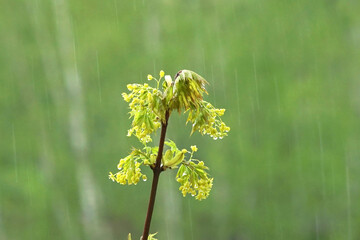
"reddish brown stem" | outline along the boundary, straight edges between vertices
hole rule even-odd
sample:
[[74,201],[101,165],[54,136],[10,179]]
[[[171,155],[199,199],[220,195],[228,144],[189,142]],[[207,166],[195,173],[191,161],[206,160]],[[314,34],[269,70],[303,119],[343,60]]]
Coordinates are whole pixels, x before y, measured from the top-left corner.
[[153,170],[153,178],[152,185],[149,202],[148,209],[144,226],[142,237],[143,240],[147,240],[149,233],[153,210],[155,202],[156,195],[159,177],[161,172],[162,172],[161,166],[161,162],[166,132],[168,123],[169,115],[169,111],[166,111],[165,116],[165,123],[162,123],[161,134],[159,143],[159,147],[157,156],[155,166],[152,170]]

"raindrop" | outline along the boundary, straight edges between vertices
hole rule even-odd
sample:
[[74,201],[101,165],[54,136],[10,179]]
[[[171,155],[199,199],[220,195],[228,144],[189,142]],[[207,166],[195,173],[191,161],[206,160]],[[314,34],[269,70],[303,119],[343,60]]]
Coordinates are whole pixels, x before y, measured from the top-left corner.
[[119,29],[119,22],[118,9],[117,5],[116,0],[114,0],[115,11],[116,15],[116,24]]
[[97,71],[97,76],[98,92],[100,104],[102,101],[102,92],[101,88],[100,73],[99,60],[98,53],[96,50],[96,55]]
[[326,180],[325,172],[324,152],[323,144],[322,133],[322,128],[321,123],[318,119],[318,134],[319,138],[320,154],[320,166],[322,182],[322,194],[324,199],[326,196],[325,186]]
[[275,84],[276,97],[277,101],[278,109],[279,114],[281,112],[280,103],[280,97],[279,93],[278,82],[276,78],[274,78]]
[[316,233],[316,240],[320,239],[319,238],[319,225],[318,214],[315,215],[315,219]]
[[17,183],[18,181],[18,171],[17,156],[16,140],[15,134],[14,125],[12,126],[12,130],[13,146],[13,153],[14,157],[15,173],[15,177]]
[[219,138],[215,137],[212,139],[216,140]]
[[352,209],[350,189],[351,189],[350,183],[349,170],[348,164],[346,162],[346,169],[345,175],[346,179],[346,183],[347,201],[347,216],[348,234],[348,239],[352,239],[352,224],[351,213]]
[[256,99],[256,104],[258,109],[260,108],[259,99],[258,81],[257,75],[256,60],[254,53],[253,56],[253,65],[254,75],[255,83]]
[[191,238],[191,240],[195,239],[194,238],[193,233],[193,227],[192,216],[192,212],[190,203],[190,199],[188,197],[188,206],[189,220],[188,220],[190,228]]
[[236,90],[237,104],[237,108],[239,116],[238,117],[238,122],[240,126],[240,105],[239,92],[238,81],[237,72],[235,69],[235,78]]

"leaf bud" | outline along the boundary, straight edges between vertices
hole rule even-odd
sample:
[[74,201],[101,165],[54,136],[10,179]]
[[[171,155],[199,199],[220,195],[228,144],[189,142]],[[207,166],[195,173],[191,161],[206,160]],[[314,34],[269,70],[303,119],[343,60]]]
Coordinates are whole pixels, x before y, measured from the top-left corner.
[[176,156],[164,164],[166,167],[170,167],[171,168],[175,167],[183,161],[185,154],[187,151],[188,150],[184,149],[182,151],[175,155]]

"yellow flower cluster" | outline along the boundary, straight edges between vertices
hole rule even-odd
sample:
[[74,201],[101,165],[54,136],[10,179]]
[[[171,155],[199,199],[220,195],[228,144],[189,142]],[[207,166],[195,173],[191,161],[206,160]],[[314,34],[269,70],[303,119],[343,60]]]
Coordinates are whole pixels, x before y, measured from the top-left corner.
[[141,171],[140,167],[144,162],[144,155],[146,159],[146,156],[140,150],[134,149],[131,154],[126,157],[122,159],[121,158],[117,167],[120,171],[114,174],[111,171],[109,174],[109,179],[110,179],[115,182],[119,183],[123,185],[127,184],[129,185],[134,184],[136,185],[139,181],[141,177],[143,181],[146,181],[147,179],[146,175],[142,174]]
[[205,166],[204,167],[204,162],[200,161],[196,164],[192,160],[181,165],[177,174],[176,179],[181,185],[179,189],[182,193],[184,197],[189,193],[196,198],[194,199],[201,200],[205,199],[208,197],[213,185],[213,178],[209,178],[205,170],[209,169]]
[[127,136],[135,135],[144,145],[152,140],[150,134],[158,129],[161,125],[159,116],[157,116],[155,111],[153,111],[154,101],[159,101],[155,98],[157,97],[158,90],[149,86],[148,84],[140,85],[142,84],[127,84],[127,89],[132,92],[129,94],[125,93],[121,94],[126,102],[130,102],[129,106],[131,110],[130,113],[130,118],[133,118],[132,124],[132,128],[128,130]]
[[202,101],[200,108],[189,111],[187,122],[190,121],[192,122],[192,133],[198,130],[202,135],[206,134],[211,136],[214,140],[218,139],[222,139],[230,131],[230,127],[226,126],[226,124],[222,121],[220,117],[224,115],[225,109],[217,109],[212,105],[206,101]]

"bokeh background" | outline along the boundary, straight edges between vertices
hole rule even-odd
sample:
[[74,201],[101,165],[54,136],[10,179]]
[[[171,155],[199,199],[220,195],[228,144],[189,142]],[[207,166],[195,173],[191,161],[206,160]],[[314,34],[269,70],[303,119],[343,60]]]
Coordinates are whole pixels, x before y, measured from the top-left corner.
[[179,69],[191,69],[210,81],[208,100],[218,107],[227,109],[223,119],[231,128],[230,136],[216,141],[197,133],[190,137],[190,126],[184,126],[184,118],[176,114],[171,115],[168,136],[181,148],[196,144],[199,149],[197,156],[208,164],[215,184],[208,200],[199,202],[190,197],[183,198],[174,179],[175,173],[168,171],[161,175],[151,232],[158,232],[159,240],[246,239],[360,239],[360,43],[360,3],[355,0],[304,0],[298,1],[276,0],[227,0],[223,1],[207,0],[125,0],[96,1],[92,0],[3,0],[0,9],[0,126],[1,130],[0,159],[0,239],[125,239],[130,231],[137,240],[142,233],[152,178],[135,186],[122,186],[108,180],[108,171],[115,171],[119,159],[127,155],[131,146],[139,146],[135,138],[125,137],[130,124],[127,105],[121,97],[128,83],[145,82],[147,74],[157,75],[160,69],[173,76]]

